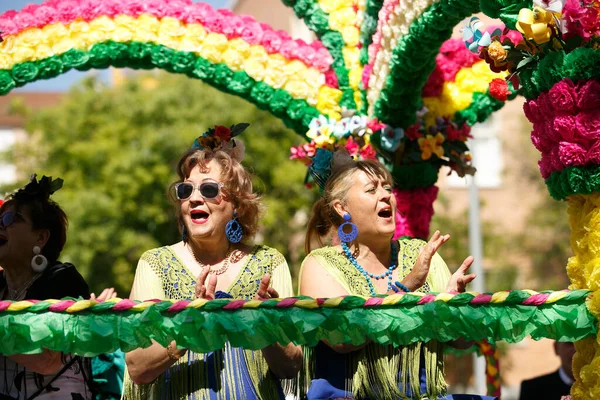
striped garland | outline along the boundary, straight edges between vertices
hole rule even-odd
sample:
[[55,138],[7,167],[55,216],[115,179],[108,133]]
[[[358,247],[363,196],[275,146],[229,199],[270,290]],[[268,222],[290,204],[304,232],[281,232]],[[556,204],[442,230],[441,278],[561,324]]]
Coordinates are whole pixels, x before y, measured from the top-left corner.
[[[0,92],[7,93],[15,86],[33,81],[21,78],[14,69],[36,62],[51,63],[71,51],[90,52],[97,45],[116,43],[127,46],[145,44],[162,47],[178,54],[189,54],[207,61],[214,67],[225,68],[234,73],[243,72],[254,81],[266,84],[274,91],[282,90],[295,100],[302,100],[318,111],[313,117],[322,114],[335,118],[339,117],[342,92],[337,87],[337,81],[333,79],[332,58],[320,42],[309,44],[292,39],[284,33],[275,31],[249,17],[236,17],[227,10],[214,11],[208,6],[184,1],[184,8],[180,2],[151,2],[140,8],[137,0],[98,3],[81,0],[73,2],[57,1],[27,8],[19,13],[8,12],[0,16],[0,28],[5,33],[4,42],[0,44],[0,71],[12,74],[15,85],[5,78],[0,82]],[[129,66],[120,54],[110,54],[108,58],[116,62],[94,67],[117,66]],[[303,134],[311,119],[306,118],[306,124],[299,125],[298,130]],[[42,73],[37,79],[46,78]]]
[[286,91],[282,89],[276,90],[265,83],[254,80],[244,71],[233,71],[223,64],[215,64],[190,52],[177,52],[164,46],[135,42],[123,43],[107,42],[95,45],[88,51],[70,50],[60,56],[55,56],[36,62],[27,62],[16,65],[10,72],[0,70],[0,93],[5,94],[14,88],[41,79],[53,78],[71,69],[86,70],[93,68],[105,68],[109,66],[140,68],[148,69],[161,68],[171,72],[182,73],[194,78],[202,80],[226,92],[238,95],[279,117],[291,128],[302,134],[306,132],[306,126],[321,113],[315,107],[311,107],[305,100],[295,99]]

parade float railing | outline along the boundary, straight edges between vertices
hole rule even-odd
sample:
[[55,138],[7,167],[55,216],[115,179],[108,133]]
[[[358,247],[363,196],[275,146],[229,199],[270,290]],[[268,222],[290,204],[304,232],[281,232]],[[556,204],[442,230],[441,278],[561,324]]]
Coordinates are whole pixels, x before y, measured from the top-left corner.
[[165,346],[173,340],[181,347],[202,353],[221,349],[227,341],[233,346],[249,349],[260,349],[277,342],[314,346],[322,339],[334,344],[345,343],[360,344],[368,339],[384,345],[399,345],[436,340],[444,342],[457,339],[519,342],[529,335],[535,339],[548,338],[564,341],[573,341],[596,336],[597,322],[585,305],[591,292],[578,290],[552,292],[510,291],[487,294],[470,293],[456,294],[444,293],[434,294],[409,293],[369,298],[350,296],[327,299],[300,297],[264,300],[233,300],[229,299],[182,301],[133,301],[126,299],[115,299],[100,303],[93,300],[79,300],[71,299],[38,301],[0,302],[0,354],[31,354],[47,349],[88,356],[120,350],[126,351],[150,346],[153,340]]

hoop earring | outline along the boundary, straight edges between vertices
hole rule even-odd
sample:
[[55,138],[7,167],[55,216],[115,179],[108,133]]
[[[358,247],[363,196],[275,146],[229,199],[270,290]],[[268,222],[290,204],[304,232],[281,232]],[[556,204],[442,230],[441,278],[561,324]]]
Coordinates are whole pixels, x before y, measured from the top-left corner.
[[33,249],[34,256],[31,261],[31,266],[34,271],[40,273],[44,271],[48,265],[48,261],[46,257],[44,255],[40,254],[41,250],[40,247],[36,246]]
[[182,230],[182,240],[184,243],[188,243],[189,239],[187,229],[185,226],[186,225],[183,225]]
[[232,219],[227,223],[226,228],[226,236],[230,243],[238,243],[242,240],[243,234],[243,230],[241,225],[237,219],[238,215],[236,210],[233,213]]
[[[352,242],[357,238],[358,234],[358,230],[355,224],[350,222],[351,218],[350,214],[346,212],[343,216],[345,222],[339,226],[338,231],[338,236],[341,242],[348,243]],[[344,230],[345,226],[350,228],[350,232],[346,233]]]

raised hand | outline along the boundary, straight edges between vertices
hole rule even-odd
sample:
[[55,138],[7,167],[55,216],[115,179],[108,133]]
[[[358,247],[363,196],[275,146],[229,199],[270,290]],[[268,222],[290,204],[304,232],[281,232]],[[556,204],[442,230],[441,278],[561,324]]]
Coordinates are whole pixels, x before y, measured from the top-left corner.
[[468,270],[472,264],[474,260],[473,256],[468,256],[461,265],[458,269],[451,277],[447,285],[447,292],[457,292],[461,293],[465,292],[466,285],[472,281],[476,278],[476,274],[466,274]]
[[271,278],[269,274],[265,274],[262,278],[255,299],[260,300],[266,300],[272,298],[278,298],[279,296],[278,292],[273,288],[269,287]]
[[90,298],[91,300],[95,300],[96,301],[101,302],[112,299],[117,297],[117,292],[113,289],[115,288],[107,288],[103,290],[99,296],[96,296],[95,293],[91,293]]
[[204,268],[198,277],[196,284],[195,291],[196,298],[202,298],[208,300],[215,300],[215,295],[217,283],[217,275],[211,275],[208,279],[208,283],[206,283],[208,277],[210,272],[210,268]]
[[436,231],[432,236],[428,243],[422,249],[417,260],[410,273],[406,277],[404,283],[411,291],[415,291],[424,285],[426,281],[430,268],[432,259],[434,255],[442,245],[450,239],[450,235],[441,235],[439,231]]

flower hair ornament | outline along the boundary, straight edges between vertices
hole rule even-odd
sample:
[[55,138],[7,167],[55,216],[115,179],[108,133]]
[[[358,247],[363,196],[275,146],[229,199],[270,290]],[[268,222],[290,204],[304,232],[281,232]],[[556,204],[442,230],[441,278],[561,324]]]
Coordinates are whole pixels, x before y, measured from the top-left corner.
[[328,180],[332,174],[332,171],[336,170],[343,166],[356,161],[345,149],[340,149],[333,152],[329,150],[320,148],[316,150],[315,155],[312,159],[312,163],[309,165],[307,179],[309,177],[318,185],[320,190],[323,192]]
[[200,150],[210,150],[215,151],[220,150],[227,153],[239,162],[243,162],[245,151],[245,147],[242,141],[233,139],[247,129],[250,124],[246,123],[238,123],[240,124],[235,124],[228,128],[224,126],[216,125],[200,136],[194,141],[192,148]]
[[44,176],[38,181],[35,173],[30,178],[30,182],[24,187],[18,190],[9,197],[19,201],[29,201],[36,198],[44,200],[48,200],[50,196],[63,187],[63,178],[52,179],[52,177]]

